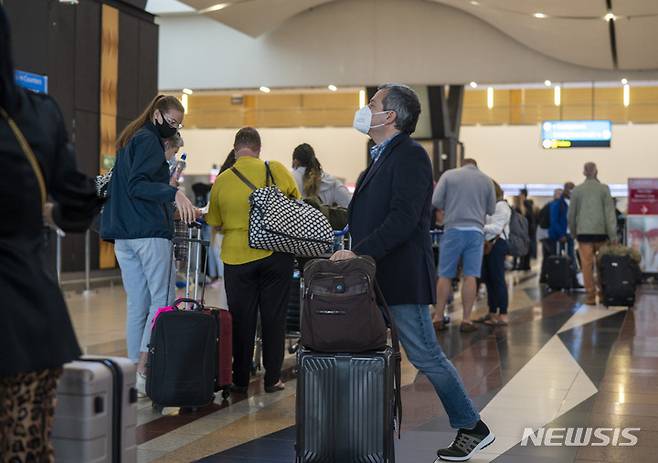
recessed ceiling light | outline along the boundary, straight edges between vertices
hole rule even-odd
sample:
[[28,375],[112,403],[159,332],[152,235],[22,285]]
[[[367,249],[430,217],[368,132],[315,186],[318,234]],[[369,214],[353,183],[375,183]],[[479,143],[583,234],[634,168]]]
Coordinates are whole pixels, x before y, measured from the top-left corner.
[[534,17],[540,19],[544,19],[548,17],[546,14],[539,12],[533,15]]
[[262,86],[258,89],[262,92],[265,93],[270,93],[271,91],[270,87]]
[[622,84],[624,85],[628,84],[628,80],[626,78],[622,78],[621,81]]
[[545,80],[544,83],[545,86],[550,87],[552,83],[550,80]]
[[477,1],[473,0],[471,2],[470,0],[470,4],[474,6],[477,6],[481,4]]
[[333,92],[336,92],[337,91],[337,87],[335,85],[331,84],[329,86],[328,84],[328,89]]
[[218,11],[223,9],[230,5],[230,3],[218,3],[207,8],[200,10],[199,9],[199,14],[203,14]]
[[182,91],[184,94],[191,95],[194,93],[193,90],[192,90],[188,88],[184,88],[183,90],[182,88]]
[[616,20],[618,18],[612,13],[610,12],[606,14],[603,19],[609,22],[610,21]]
[[478,84],[475,82],[473,81],[469,83],[470,87],[474,89],[478,87]]

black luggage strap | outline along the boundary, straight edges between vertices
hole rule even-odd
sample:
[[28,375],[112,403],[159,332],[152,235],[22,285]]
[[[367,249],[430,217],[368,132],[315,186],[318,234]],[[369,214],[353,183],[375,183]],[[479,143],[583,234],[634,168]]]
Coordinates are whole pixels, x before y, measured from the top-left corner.
[[[254,192],[258,188],[251,182],[236,168],[232,167],[230,170],[246,185]],[[275,181],[268,162],[266,160],[265,164],[266,172],[266,186],[276,185]]]
[[375,279],[374,286],[375,292],[387,324],[390,329],[392,346],[394,359],[394,381],[395,409],[394,413],[397,420],[397,425],[398,439],[401,435],[402,413],[401,386],[401,354],[398,334],[392,314],[379,285]]
[[252,191],[257,189],[257,187],[246,178],[237,168],[233,167],[230,170],[246,185],[252,190]]

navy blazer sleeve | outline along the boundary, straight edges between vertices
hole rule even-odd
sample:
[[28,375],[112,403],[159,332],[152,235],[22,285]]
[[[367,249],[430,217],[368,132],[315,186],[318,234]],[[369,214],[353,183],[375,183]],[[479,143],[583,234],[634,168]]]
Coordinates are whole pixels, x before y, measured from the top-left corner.
[[376,260],[381,259],[409,238],[418,226],[426,199],[427,192],[431,191],[432,177],[430,160],[421,146],[416,146],[401,155],[397,160],[391,183],[392,196],[388,214],[382,223],[369,235],[359,243],[357,243],[353,251],[358,254],[368,254]]

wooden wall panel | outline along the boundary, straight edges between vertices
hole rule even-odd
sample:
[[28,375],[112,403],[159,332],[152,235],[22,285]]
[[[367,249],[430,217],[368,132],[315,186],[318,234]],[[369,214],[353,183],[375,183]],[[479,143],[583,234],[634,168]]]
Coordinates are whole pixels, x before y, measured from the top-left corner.
[[[119,10],[104,4],[102,10],[100,97],[100,173],[106,172],[113,162],[115,154],[117,107],[119,35]],[[116,264],[113,247],[110,243],[101,241],[99,248],[99,268],[114,268]]]
[[302,94],[302,107],[312,109],[349,109],[353,111],[359,108],[359,96],[357,92],[341,93],[327,92],[325,93],[310,93]]
[[630,92],[631,100],[632,105],[635,101],[641,104],[646,104],[653,103],[658,104],[658,87],[635,87],[631,86]]
[[[140,77],[139,73],[140,63],[140,47],[135,45],[139,43],[140,29],[140,20],[124,12],[120,12],[119,17],[118,78],[117,111],[117,116],[133,120],[141,111],[139,94],[140,88]],[[117,133],[121,132],[117,127]]]
[[591,106],[593,103],[593,90],[590,88],[563,88],[561,92],[561,99],[564,106]]

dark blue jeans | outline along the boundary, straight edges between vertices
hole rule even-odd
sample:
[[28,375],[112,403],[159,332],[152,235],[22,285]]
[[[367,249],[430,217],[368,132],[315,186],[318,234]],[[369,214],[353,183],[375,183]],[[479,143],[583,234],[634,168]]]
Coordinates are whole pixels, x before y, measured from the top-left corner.
[[497,240],[490,253],[484,256],[482,272],[482,277],[487,289],[488,303],[490,313],[497,313],[499,310],[501,315],[507,313],[508,307],[508,291],[505,278],[505,260],[508,250],[508,242],[502,238]]

